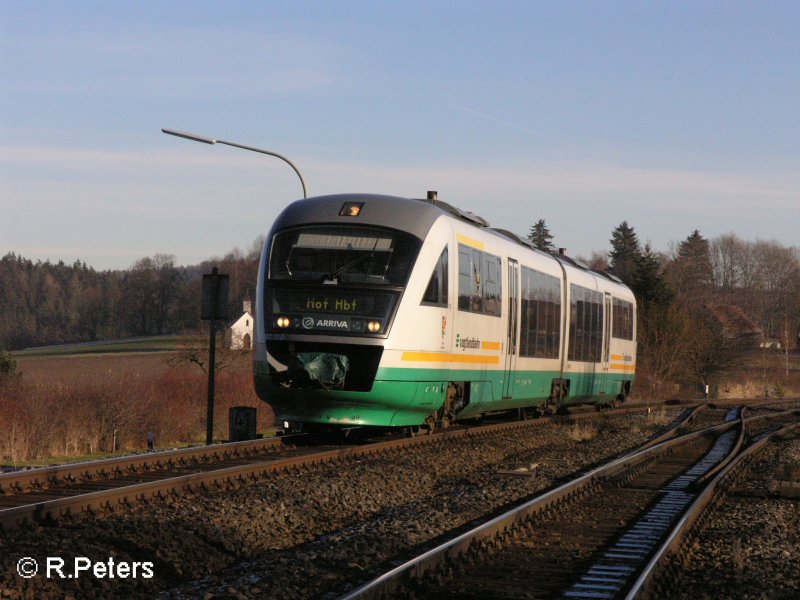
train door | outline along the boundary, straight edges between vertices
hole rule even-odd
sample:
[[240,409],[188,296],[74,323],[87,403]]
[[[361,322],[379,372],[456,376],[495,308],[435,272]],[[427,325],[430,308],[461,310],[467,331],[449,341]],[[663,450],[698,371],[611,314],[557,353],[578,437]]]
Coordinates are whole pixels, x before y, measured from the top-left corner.
[[610,364],[610,350],[612,315],[612,297],[607,291],[604,295],[602,356],[601,357],[601,367],[599,387],[598,391],[602,394],[608,393]]
[[505,371],[503,381],[503,398],[512,398],[514,387],[516,363],[516,357],[518,353],[518,322],[519,268],[518,262],[512,259],[508,259],[508,309],[507,332],[505,362]]

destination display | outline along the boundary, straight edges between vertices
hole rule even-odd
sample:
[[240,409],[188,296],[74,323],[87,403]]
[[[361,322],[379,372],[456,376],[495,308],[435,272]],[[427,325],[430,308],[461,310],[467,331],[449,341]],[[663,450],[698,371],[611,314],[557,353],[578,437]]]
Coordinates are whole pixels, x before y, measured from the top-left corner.
[[321,294],[318,288],[311,290],[273,288],[270,292],[273,314],[292,313],[318,313],[372,317],[386,317],[393,307],[398,295],[396,292],[374,292],[352,291]]
[[308,296],[305,304],[305,308],[311,310],[322,310],[326,311],[330,310],[334,312],[357,313],[359,300],[360,299],[351,297],[346,298],[336,297],[330,297]]
[[361,290],[336,290],[331,293],[320,293],[320,289],[284,288],[277,287],[268,290],[271,309],[271,317],[266,325],[273,330],[304,332],[319,331],[349,333],[384,333],[384,324],[391,314],[399,296],[399,292],[368,292]]

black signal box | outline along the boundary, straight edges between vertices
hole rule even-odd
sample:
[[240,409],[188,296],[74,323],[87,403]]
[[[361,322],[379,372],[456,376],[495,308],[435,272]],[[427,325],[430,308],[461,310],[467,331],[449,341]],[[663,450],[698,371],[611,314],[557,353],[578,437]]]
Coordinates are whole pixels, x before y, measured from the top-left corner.
[[214,267],[211,274],[204,274],[202,281],[201,320],[224,320],[229,318],[229,311],[228,307],[229,297],[229,276],[226,274],[219,274],[216,267]]

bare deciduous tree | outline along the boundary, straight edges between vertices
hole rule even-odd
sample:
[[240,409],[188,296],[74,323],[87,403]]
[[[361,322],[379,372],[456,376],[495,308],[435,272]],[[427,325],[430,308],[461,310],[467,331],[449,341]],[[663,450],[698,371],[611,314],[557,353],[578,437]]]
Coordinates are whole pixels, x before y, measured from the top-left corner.
[[[183,365],[197,365],[204,373],[208,374],[209,364],[209,342],[200,337],[194,337],[182,343],[178,351],[168,361],[169,367],[175,367]],[[250,349],[231,349],[225,340],[226,336],[218,333],[216,337],[215,358],[215,372],[220,372],[230,367],[239,359],[250,354]]]

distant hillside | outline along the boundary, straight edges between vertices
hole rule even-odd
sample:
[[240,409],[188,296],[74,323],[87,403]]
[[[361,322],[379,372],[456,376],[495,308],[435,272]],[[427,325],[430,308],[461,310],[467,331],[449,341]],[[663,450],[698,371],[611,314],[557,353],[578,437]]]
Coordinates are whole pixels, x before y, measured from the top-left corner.
[[82,342],[42,346],[14,351],[13,355],[15,359],[52,357],[59,356],[75,356],[136,353],[172,352],[181,349],[182,345],[201,339],[207,343],[206,336],[167,334],[169,335],[136,337],[112,340],[102,340],[90,342]]

